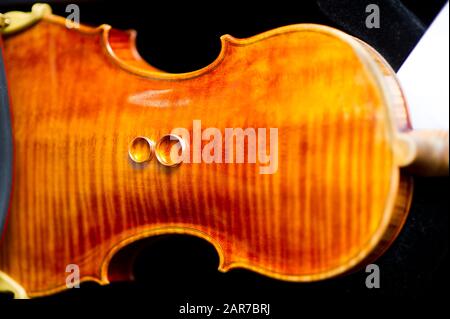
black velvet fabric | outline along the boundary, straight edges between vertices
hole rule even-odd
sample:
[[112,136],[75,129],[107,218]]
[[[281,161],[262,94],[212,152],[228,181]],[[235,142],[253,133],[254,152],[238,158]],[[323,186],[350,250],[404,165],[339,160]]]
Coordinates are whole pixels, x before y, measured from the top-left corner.
[[[328,17],[345,30],[375,47],[390,63],[394,69],[398,69],[404,59],[414,47],[425,30],[425,25],[399,0],[379,0],[375,1],[359,0],[342,0],[338,1],[328,0],[318,0],[319,7]],[[365,10],[368,4],[377,4],[380,9],[380,28],[367,28],[365,22],[368,15]]]
[[[270,279],[244,270],[234,270],[224,274],[217,272],[218,256],[210,245],[198,239],[180,236],[166,236],[151,240],[136,260],[134,268],[137,283],[121,283],[103,287],[92,284],[83,284],[81,289],[75,289],[41,300],[75,300],[88,301],[92,299],[108,302],[108,306],[114,307],[113,300],[120,304],[125,300],[140,309],[151,309],[165,314],[160,318],[171,318],[176,316],[176,306],[188,301],[200,303],[267,302],[274,304],[274,318],[298,317],[304,307],[315,305],[318,311],[328,308],[320,304],[330,305],[338,299],[340,307],[354,306],[355,301],[374,303],[372,310],[392,298],[397,301],[403,298],[416,301],[410,304],[423,304],[430,299],[438,305],[443,296],[440,291],[448,286],[448,178],[416,179],[416,189],[410,215],[399,237],[385,255],[376,262],[381,268],[381,289],[367,289],[365,283],[366,273],[362,270],[346,276],[310,284],[288,283]],[[219,36],[226,33],[239,37],[247,37],[280,26],[296,23],[318,23],[336,27],[362,39],[379,51],[395,69],[399,68],[444,4],[444,0],[417,1],[409,0],[341,0],[281,1],[245,3],[217,2],[150,2],[129,0],[120,2],[102,1],[80,1],[81,21],[95,25],[106,23],[122,29],[134,28],[138,30],[138,48],[144,58],[157,67],[170,72],[183,72],[197,69],[213,62],[220,49]],[[379,4],[382,24],[379,30],[365,28],[366,6],[371,3]],[[64,3],[58,2],[53,5],[56,14],[65,15]],[[6,1],[0,11],[11,8],[10,1]],[[15,8],[29,7],[16,4]],[[331,305],[328,310],[338,309]]]

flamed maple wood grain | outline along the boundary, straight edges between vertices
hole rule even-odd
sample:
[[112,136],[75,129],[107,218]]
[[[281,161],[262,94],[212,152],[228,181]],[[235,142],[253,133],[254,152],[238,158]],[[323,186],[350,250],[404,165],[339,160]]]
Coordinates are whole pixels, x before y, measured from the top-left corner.
[[[212,64],[200,70],[184,74],[169,74],[157,70],[136,56],[132,35],[104,27],[68,30],[58,17],[48,16],[32,28],[5,39],[5,54],[11,95],[15,154],[14,185],[8,228],[0,247],[0,269],[23,286],[30,296],[41,296],[65,289],[66,264],[79,264],[82,279],[108,283],[108,262],[119,249],[139,239],[160,234],[177,233],[200,236],[214,245],[220,257],[220,271],[240,266],[279,279],[295,281],[319,280],[343,273],[379,255],[396,236],[407,214],[412,188],[411,179],[400,174],[393,155],[392,138],[396,131],[410,130],[403,98],[395,81],[388,81],[392,74],[360,44],[339,32],[325,27],[309,25],[287,26],[243,41],[224,35],[221,54]],[[164,168],[154,160],[138,167],[128,159],[128,144],[135,136],[145,136],[155,141],[175,127],[192,128],[193,119],[202,120],[202,127],[279,128],[278,172],[272,175],[261,175],[256,164],[183,164],[175,168]],[[388,93],[382,90],[382,84],[393,87]]]

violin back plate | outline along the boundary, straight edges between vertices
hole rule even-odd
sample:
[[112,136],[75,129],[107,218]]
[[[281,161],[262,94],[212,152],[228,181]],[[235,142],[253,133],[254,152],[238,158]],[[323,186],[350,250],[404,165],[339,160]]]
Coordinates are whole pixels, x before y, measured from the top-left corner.
[[[82,280],[94,280],[103,284],[109,282],[108,263],[120,249],[137,240],[156,235],[175,233],[201,237],[214,245],[220,257],[220,271],[241,267],[278,279],[294,281],[314,281],[345,273],[379,255],[396,236],[408,211],[412,187],[410,179],[401,175],[392,147],[396,132],[409,129],[405,104],[393,74],[380,58],[365,45],[337,30],[315,25],[297,25],[280,28],[245,40],[222,36],[222,51],[213,63],[200,70],[182,74],[169,74],[147,65],[130,52],[116,50],[109,39],[130,39],[107,26],[67,30],[60,18],[49,15],[30,29],[5,39],[5,55],[10,86],[14,157],[14,184],[8,228],[0,247],[0,269],[20,284],[30,296],[40,296],[66,289],[66,265],[78,264]],[[256,128],[277,128],[277,155],[272,163],[276,169],[270,174],[261,174],[258,163],[183,163],[176,167],[165,167],[154,160],[139,166],[129,160],[129,142],[138,135],[156,141],[176,127],[193,132],[195,120],[200,120],[202,128]]]

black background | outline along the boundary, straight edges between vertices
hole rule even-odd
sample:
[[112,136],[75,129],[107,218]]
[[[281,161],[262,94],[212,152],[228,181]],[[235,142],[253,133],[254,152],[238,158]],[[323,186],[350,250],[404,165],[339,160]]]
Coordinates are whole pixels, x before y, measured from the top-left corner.
[[[74,289],[49,297],[34,299],[34,303],[51,303],[74,304],[94,303],[102,309],[115,309],[127,304],[127,309],[143,310],[143,317],[174,318],[179,306],[187,302],[200,304],[247,303],[272,303],[273,318],[295,318],[303,313],[303,309],[313,306],[317,311],[347,309],[361,303],[369,305],[361,315],[368,314],[387,302],[410,301],[405,307],[434,303],[432,309],[445,306],[445,290],[448,285],[448,178],[417,179],[413,204],[406,225],[392,247],[377,262],[381,270],[381,289],[367,289],[365,285],[366,274],[363,270],[343,277],[310,284],[289,283],[270,279],[245,270],[233,270],[225,274],[217,272],[218,257],[213,247],[200,239],[184,236],[165,236],[147,240],[134,264],[135,282],[115,283],[103,287],[93,283],[82,284],[80,289]],[[69,1],[80,5],[82,23],[96,25],[107,23],[118,29],[136,29],[138,33],[137,45],[141,55],[154,66],[170,72],[183,72],[195,70],[213,62],[220,50],[219,36],[227,33],[237,37],[248,37],[273,28],[294,23],[318,23],[336,27],[361,38],[379,50],[397,71],[401,65],[446,1],[442,0],[414,1],[387,0],[383,1],[341,0],[248,2],[150,1],[128,1]],[[367,29],[365,25],[365,7],[370,3],[379,4],[381,11],[381,29]],[[13,9],[29,10],[31,2],[3,0],[0,5],[0,13]],[[56,14],[65,15],[66,1],[52,1],[52,8]],[[232,318],[249,318],[252,316],[236,316]]]

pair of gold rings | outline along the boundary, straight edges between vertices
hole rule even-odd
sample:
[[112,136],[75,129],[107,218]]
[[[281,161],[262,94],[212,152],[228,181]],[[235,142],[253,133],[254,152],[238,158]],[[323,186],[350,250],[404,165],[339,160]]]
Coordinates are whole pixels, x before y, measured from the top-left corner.
[[151,161],[155,155],[159,163],[165,166],[172,167],[181,164],[183,159],[183,155],[186,149],[186,145],[183,139],[177,135],[172,134],[168,134],[161,137],[156,143],[148,137],[140,136],[135,137],[129,144],[128,152],[130,159],[134,162],[139,164]]

